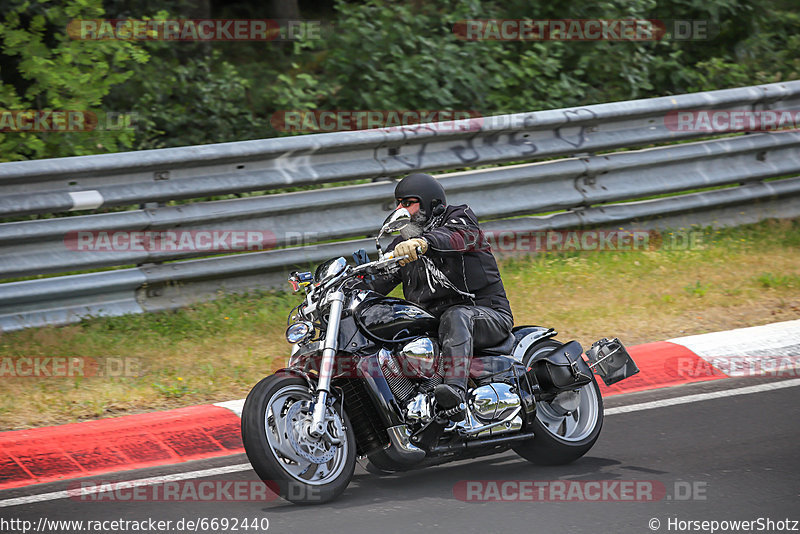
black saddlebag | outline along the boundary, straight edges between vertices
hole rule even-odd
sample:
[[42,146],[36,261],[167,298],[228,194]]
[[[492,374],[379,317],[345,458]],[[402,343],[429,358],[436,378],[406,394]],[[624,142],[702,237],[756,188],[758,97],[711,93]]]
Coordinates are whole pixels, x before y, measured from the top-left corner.
[[588,365],[581,356],[583,351],[581,345],[576,341],[571,341],[555,351],[539,356],[533,361],[529,363],[528,374],[533,376],[543,391],[552,393],[575,389],[590,383],[592,379],[592,372]]

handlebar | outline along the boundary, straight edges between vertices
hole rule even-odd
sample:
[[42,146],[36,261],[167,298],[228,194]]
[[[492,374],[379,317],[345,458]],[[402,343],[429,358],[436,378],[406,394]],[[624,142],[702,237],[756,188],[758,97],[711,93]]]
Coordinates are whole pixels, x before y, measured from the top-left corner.
[[348,268],[323,284],[312,284],[308,283],[302,284],[290,277],[289,281],[296,290],[303,286],[310,286],[310,291],[307,290],[306,302],[306,306],[302,307],[299,312],[302,316],[307,318],[306,313],[309,312],[315,313],[317,309],[318,303],[323,302],[325,293],[330,289],[340,287],[349,279],[361,274],[375,274],[384,270],[388,271],[399,266],[400,261],[409,257],[406,255],[395,257],[393,252],[387,252],[380,259]]
[[366,272],[368,274],[373,274],[379,270],[388,269],[397,266],[401,260],[405,259],[409,256],[406,255],[395,257],[392,252],[388,252],[380,259],[353,267],[350,271],[350,275],[354,275]]
[[[393,267],[401,261],[410,257],[407,255],[396,257],[394,255],[394,251],[386,252],[379,260],[362,264],[355,267],[349,272],[352,274],[358,274],[365,271],[369,274],[374,274],[375,270],[377,269]],[[421,247],[417,246],[416,249],[418,256],[422,256],[423,254]]]
[[[391,251],[384,254],[384,259],[391,259],[395,256],[393,256],[393,251]],[[420,246],[416,246],[416,251],[418,256],[422,256],[423,254],[422,248]],[[400,259],[409,257],[405,255],[400,258]]]

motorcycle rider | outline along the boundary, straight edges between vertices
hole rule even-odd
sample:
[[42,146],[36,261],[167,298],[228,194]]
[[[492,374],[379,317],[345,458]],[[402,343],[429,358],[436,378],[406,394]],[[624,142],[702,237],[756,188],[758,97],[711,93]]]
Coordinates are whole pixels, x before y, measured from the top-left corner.
[[[435,388],[435,398],[438,406],[444,409],[453,408],[464,402],[473,350],[498,345],[508,338],[513,326],[513,317],[495,259],[473,212],[467,205],[447,205],[444,188],[431,175],[418,173],[406,176],[395,186],[396,210],[403,206],[412,215],[411,222],[390,245],[395,256],[408,256],[396,273],[380,276],[367,284],[374,290],[385,295],[402,281],[405,298],[422,306],[440,319],[439,336],[445,367],[445,382]],[[463,412],[450,417],[454,420],[464,419]],[[438,268],[444,278],[430,268],[431,264]]]

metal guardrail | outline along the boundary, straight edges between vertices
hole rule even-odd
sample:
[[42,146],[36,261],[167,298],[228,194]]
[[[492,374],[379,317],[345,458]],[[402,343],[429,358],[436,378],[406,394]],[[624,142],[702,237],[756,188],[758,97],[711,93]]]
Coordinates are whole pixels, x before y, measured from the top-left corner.
[[[778,177],[800,171],[800,131],[778,134],[754,135],[638,151],[560,160],[535,164],[494,168],[463,174],[450,174],[440,177],[451,202],[474,205],[483,219],[551,211],[700,188]],[[316,241],[364,236],[374,231],[384,212],[382,205],[392,197],[394,184],[384,182],[351,187],[340,187],[310,191],[124,212],[0,224],[0,276],[5,278],[133,264],[152,263],[208,255],[203,251],[102,251],[70,250],[66,245],[68,234],[120,230],[140,231],[191,230],[267,230],[274,238],[269,247],[282,247],[293,244],[296,229],[314,229]],[[324,225],[319,214],[321,208],[325,210]],[[762,152],[770,156],[759,159]]]
[[[785,83],[653,99],[487,118],[478,131],[446,130],[423,125],[396,129],[350,132],[92,156],[0,164],[0,217],[136,204],[307,184],[401,175],[415,171],[431,171],[572,155],[566,159],[441,175],[450,203],[470,203],[487,228],[520,231],[572,228],[583,225],[612,225],[640,219],[639,228],[696,222],[736,222],[800,215],[800,178],[761,181],[800,173],[800,131],[752,134],[624,152],[594,155],[598,151],[690,139],[705,133],[672,131],[665,126],[664,115],[675,110],[724,109],[800,109],[800,81]],[[266,230],[276,237],[271,246],[290,246],[295,231],[314,231],[313,242],[360,237],[374,233],[392,196],[394,183],[375,183],[229,200],[0,224],[0,279],[131,265],[137,268],[0,284],[0,330],[10,330],[46,324],[65,324],[84,316],[160,310],[215,296],[217,291],[256,288],[284,280],[287,266],[312,263],[373,244],[360,240],[165,263],[204,255],[202,251],[144,252],[71,251],[64,242],[70,232],[125,230]],[[736,184],[740,186],[638,202],[611,203],[670,193]],[[548,216],[495,220],[565,209],[569,211]]]
[[318,134],[272,139],[0,164],[0,217],[16,214],[45,213],[103,206],[116,206],[349,180],[402,175],[412,171],[433,171],[595,152],[703,137],[704,133],[669,130],[663,118],[672,111],[721,109],[734,110],[773,109],[777,104],[783,109],[797,109],[800,104],[800,80],[782,83],[564,109],[488,117],[482,119],[457,121],[448,129],[423,125],[330,134]]

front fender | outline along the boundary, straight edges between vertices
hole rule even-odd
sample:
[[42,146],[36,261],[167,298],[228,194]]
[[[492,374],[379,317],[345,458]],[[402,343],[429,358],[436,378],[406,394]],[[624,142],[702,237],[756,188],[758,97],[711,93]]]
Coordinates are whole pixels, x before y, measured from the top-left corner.
[[295,376],[304,379],[307,383],[312,391],[316,391],[317,385],[317,377],[307,372],[302,369],[295,367],[288,367],[277,370],[273,375],[280,376]]

